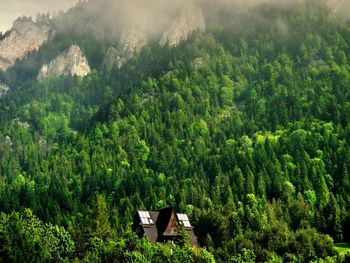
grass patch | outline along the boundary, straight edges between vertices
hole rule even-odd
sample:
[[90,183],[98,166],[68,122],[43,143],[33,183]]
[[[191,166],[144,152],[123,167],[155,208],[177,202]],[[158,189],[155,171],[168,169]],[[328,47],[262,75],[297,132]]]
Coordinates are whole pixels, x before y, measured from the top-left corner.
[[343,256],[347,254],[348,252],[350,255],[350,243],[338,243],[334,245],[336,246],[335,247],[337,251],[338,251],[341,256]]

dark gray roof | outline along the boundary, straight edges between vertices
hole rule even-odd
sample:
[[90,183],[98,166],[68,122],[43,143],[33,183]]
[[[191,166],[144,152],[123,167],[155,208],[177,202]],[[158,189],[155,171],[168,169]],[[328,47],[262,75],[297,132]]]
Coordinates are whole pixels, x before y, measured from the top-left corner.
[[159,242],[164,237],[174,237],[178,234],[168,231],[169,224],[171,224],[169,220],[174,221],[174,216],[171,215],[175,214],[176,216],[176,225],[182,224],[187,233],[189,237],[189,243],[194,246],[198,246],[197,238],[189,221],[189,219],[185,226],[183,221],[179,219],[179,217],[183,220],[184,216],[189,217],[185,214],[176,214],[173,208],[167,208],[157,211],[137,211],[137,216],[135,217],[134,228],[135,229],[137,225],[141,226],[143,231],[142,235],[146,237],[150,241],[153,243]]

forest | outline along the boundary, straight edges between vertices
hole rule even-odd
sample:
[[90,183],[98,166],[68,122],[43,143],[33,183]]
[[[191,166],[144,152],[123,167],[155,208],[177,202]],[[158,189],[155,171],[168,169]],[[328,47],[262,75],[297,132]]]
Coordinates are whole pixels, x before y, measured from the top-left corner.
[[[0,100],[0,262],[210,262],[350,262],[350,256],[350,204],[350,22],[318,4],[300,5],[289,8],[265,5],[243,13],[221,12],[220,21],[211,22],[205,34],[196,33],[176,48],[164,47],[151,43],[123,67],[109,72],[99,68],[110,42],[64,32],[57,35],[44,46],[6,72],[0,72],[0,80],[9,84],[11,91]],[[130,228],[137,210],[156,210],[169,206],[189,215],[200,245],[197,249],[187,244],[152,244],[145,239],[139,239]],[[87,56],[93,69],[88,77],[65,76],[40,82],[35,79],[40,66],[73,43],[77,43]]]

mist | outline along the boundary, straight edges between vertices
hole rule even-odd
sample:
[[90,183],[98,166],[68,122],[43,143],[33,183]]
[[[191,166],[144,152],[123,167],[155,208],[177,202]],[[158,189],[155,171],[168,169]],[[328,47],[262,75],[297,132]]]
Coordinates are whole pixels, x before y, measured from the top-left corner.
[[176,0],[172,1],[166,0],[91,0],[87,1],[81,1],[76,7],[71,9],[68,13],[56,19],[56,27],[61,31],[69,30],[79,34],[89,34],[98,38],[113,38],[120,35],[121,30],[135,29],[144,32],[151,36],[160,34],[166,30],[182,9],[186,8],[191,2],[197,6],[201,7],[206,17],[214,17],[218,14],[220,10],[231,10],[235,12],[242,12],[255,6],[265,4],[270,4],[282,6],[288,6],[297,3],[303,0]]
[[[14,20],[18,17],[24,15],[35,17],[37,13],[56,13],[60,10],[66,10],[70,7],[76,6],[70,10],[67,14],[58,16],[54,19],[56,27],[61,31],[74,31],[74,33],[90,34],[99,38],[111,37],[118,36],[123,29],[134,29],[142,31],[150,35],[157,35],[164,31],[171,23],[180,11],[191,2],[201,7],[207,17],[213,17],[218,14],[221,10],[231,10],[234,12],[243,12],[256,6],[261,5],[268,4],[288,7],[297,3],[316,1],[331,1],[329,0],[172,0],[90,0],[86,1],[72,0],[1,0],[0,7],[0,31],[4,31],[10,28]],[[344,7],[339,12],[344,14],[348,14],[347,10],[350,10],[350,3],[344,3]]]
[[12,26],[14,20],[19,17],[24,15],[29,16],[35,18],[38,13],[49,13],[53,14],[59,12],[61,9],[62,11],[66,10],[77,3],[79,0],[0,0],[0,32],[8,31]]

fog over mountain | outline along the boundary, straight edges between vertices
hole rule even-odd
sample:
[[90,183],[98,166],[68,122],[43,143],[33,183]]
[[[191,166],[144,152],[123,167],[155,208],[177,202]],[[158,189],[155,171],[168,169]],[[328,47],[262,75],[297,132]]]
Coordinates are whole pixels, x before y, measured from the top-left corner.
[[[118,47],[124,54],[113,52],[114,56],[107,56],[105,62],[116,57],[110,65],[116,64],[120,67],[135,54],[139,53],[149,40],[154,40],[162,45],[176,46],[195,31],[205,32],[207,28],[222,24],[222,14],[230,10],[229,16],[234,17],[248,10],[254,10],[249,15],[255,16],[255,7],[262,5],[278,6],[287,9],[300,4],[314,2],[321,2],[327,6],[336,13],[347,13],[348,8],[344,0],[245,0],[179,0],[175,1],[155,0],[69,0],[60,1],[32,0],[27,1],[17,0],[10,4],[8,0],[4,0],[0,5],[0,30],[10,30],[10,25],[19,16],[31,16],[34,21],[38,14],[50,14],[51,19],[46,16],[40,16],[37,22],[49,27],[49,31],[63,33],[70,35],[83,36],[100,41],[105,40],[110,41],[110,46]],[[1,56],[4,70],[14,64],[15,60],[23,58],[29,51],[38,49],[41,45],[30,46],[28,50],[21,47],[17,42],[23,43],[15,34],[15,25],[11,33],[2,40]],[[22,32],[22,38],[34,39],[41,36],[33,34],[29,31]],[[283,24],[283,20],[270,20],[271,23],[278,23],[285,33],[287,29]],[[24,28],[33,29],[35,24],[27,24]],[[16,49],[22,52],[11,52]],[[67,12],[59,12],[67,9]],[[25,21],[29,23],[30,19]]]
[[0,0],[0,32],[3,31],[3,32],[10,29],[14,20],[18,17],[23,15],[35,17],[37,13],[45,13],[49,12],[51,13],[55,13],[61,10],[65,10],[74,5],[79,0]]
[[[93,8],[96,13],[103,10],[101,19],[110,19],[108,18],[118,19],[116,12],[120,15],[119,19],[122,19],[131,25],[143,26],[149,29],[156,26],[153,30],[157,30],[157,25],[160,26],[169,19],[169,13],[175,12],[180,8],[192,1],[185,0],[169,1],[163,0],[89,0],[89,5]],[[39,13],[48,13],[55,14],[61,10],[66,10],[78,3],[86,1],[72,0],[11,0],[2,0],[0,3],[0,32],[5,31],[10,29],[13,21],[18,17],[23,15],[35,17]],[[281,4],[293,4],[298,2],[315,1],[323,1],[331,7],[342,13],[346,13],[347,8],[350,4],[347,1],[337,0],[251,0],[195,0],[191,2],[199,4],[203,7],[212,10],[216,10],[219,8],[232,8],[238,10],[266,3]]]
[[[116,12],[122,15],[119,18],[130,24],[145,27],[149,29],[153,26],[153,30],[157,30],[164,23],[168,22],[169,17],[169,13],[175,12],[180,8],[189,3],[191,1],[185,0],[170,1],[162,0],[89,0],[89,4],[97,13],[103,9],[103,17],[100,18],[104,20],[110,18],[117,19]],[[14,20],[18,17],[23,15],[35,18],[38,13],[45,13],[56,14],[61,10],[65,11],[79,2],[85,2],[85,0],[32,0],[2,0],[0,3],[0,33],[10,29]],[[314,1],[324,1],[332,8],[343,14],[347,14],[350,6],[350,2],[339,0],[248,0],[194,0],[195,3],[199,4],[203,7],[212,10],[216,10],[219,8],[232,8],[236,10],[244,10],[245,8],[266,3],[281,4],[291,4],[299,2]]]

